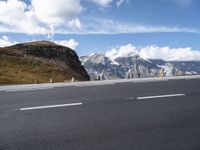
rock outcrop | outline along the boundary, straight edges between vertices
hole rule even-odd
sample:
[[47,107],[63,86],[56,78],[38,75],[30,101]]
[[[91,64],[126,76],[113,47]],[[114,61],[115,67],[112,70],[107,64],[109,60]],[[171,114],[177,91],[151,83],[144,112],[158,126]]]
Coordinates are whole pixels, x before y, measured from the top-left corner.
[[81,64],[77,55],[75,51],[67,47],[55,44],[56,43],[45,41],[37,41],[39,42],[34,42],[18,44],[13,46],[2,48],[0,50],[0,63],[1,67],[0,72],[0,84],[7,84],[30,83],[39,83],[56,82],[60,82],[69,81],[73,78],[76,80],[90,80],[90,79],[85,69]]

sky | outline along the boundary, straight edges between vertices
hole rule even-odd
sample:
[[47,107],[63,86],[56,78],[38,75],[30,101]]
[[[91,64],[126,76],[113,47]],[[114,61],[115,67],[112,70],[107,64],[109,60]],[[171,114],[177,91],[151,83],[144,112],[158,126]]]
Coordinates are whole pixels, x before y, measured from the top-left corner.
[[0,47],[12,45],[17,43],[40,40],[48,40],[75,49],[79,56],[87,55],[98,52],[109,52],[118,53],[122,50],[125,54],[128,51],[134,51],[146,58],[154,59],[177,60],[196,60],[200,61],[200,18],[200,0],[0,0]]

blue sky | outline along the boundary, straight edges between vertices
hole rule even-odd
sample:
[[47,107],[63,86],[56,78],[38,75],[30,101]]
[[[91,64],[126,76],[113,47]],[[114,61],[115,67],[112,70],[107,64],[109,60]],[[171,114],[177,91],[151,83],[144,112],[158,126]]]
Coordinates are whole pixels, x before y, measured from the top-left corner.
[[[199,55],[200,46],[199,42],[200,36],[200,0],[26,0],[22,1],[18,0],[0,0],[0,46],[4,46],[15,43],[36,40],[50,40],[70,46],[76,49],[76,52],[80,55],[85,55],[100,51],[106,51],[114,48],[118,49],[122,46],[130,44],[135,47],[143,48],[150,46],[160,47],[161,51],[165,47],[175,51],[178,49],[190,48],[191,59],[200,60]],[[191,53],[195,50],[195,54]]]

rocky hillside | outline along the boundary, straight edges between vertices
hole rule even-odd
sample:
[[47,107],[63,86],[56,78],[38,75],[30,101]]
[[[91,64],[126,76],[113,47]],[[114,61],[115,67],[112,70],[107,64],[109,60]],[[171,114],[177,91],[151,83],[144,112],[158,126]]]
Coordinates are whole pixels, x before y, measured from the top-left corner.
[[45,41],[37,41],[39,42],[34,42],[18,44],[10,47],[0,48],[0,84],[9,84],[38,83],[59,82],[70,81],[73,77],[77,80],[90,80],[90,79],[85,69],[81,64],[77,55],[75,51],[69,48],[62,46],[56,44],[51,42]]
[[149,77],[153,77],[158,76],[160,69],[160,68],[151,62],[143,58],[136,54],[135,55],[131,55],[124,57],[118,57],[113,60],[108,57],[103,53],[98,53],[87,56],[84,56],[80,58],[80,59],[82,63],[85,67],[87,71],[90,76],[91,80],[100,79],[100,80],[119,79],[130,78]]
[[162,60],[148,60],[143,58],[137,54],[133,53],[127,54],[125,56],[115,57],[114,59],[109,57],[104,53],[95,53],[97,54],[93,54],[86,56],[80,57],[80,59],[82,63],[85,67],[87,71],[90,76],[91,80],[99,79],[102,80],[116,79],[133,78],[157,77],[160,76],[176,76],[183,75],[200,74],[200,62],[170,62]]

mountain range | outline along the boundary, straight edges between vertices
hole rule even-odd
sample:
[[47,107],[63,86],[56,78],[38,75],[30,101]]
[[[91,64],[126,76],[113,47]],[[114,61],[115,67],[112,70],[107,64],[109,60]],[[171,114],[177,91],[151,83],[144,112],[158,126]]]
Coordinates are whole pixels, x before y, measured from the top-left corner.
[[130,53],[126,53],[126,55],[112,56],[105,54],[107,53],[100,52],[98,53],[93,54],[86,56],[84,56],[80,57],[80,60],[89,74],[91,80],[100,80],[121,79],[139,78],[154,77],[175,76],[200,74],[200,62],[196,61],[167,61],[160,59],[146,59],[142,58],[139,54],[131,52]]
[[104,53],[100,52],[86,56],[78,57],[75,51],[67,47],[62,46],[48,41],[37,41],[31,42],[18,44],[8,47],[0,48],[0,84],[18,84],[37,83],[60,82],[68,82],[72,80],[72,79],[80,81],[93,80],[127,79],[136,78],[156,77],[190,75],[200,74],[200,61],[167,61],[160,59],[145,59],[135,52],[128,51],[122,51],[115,54]]

